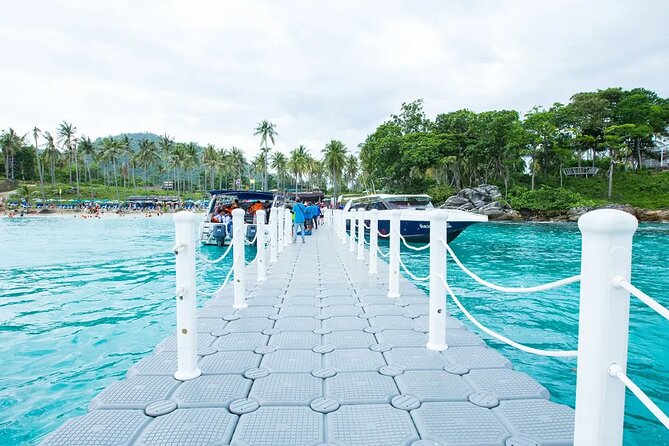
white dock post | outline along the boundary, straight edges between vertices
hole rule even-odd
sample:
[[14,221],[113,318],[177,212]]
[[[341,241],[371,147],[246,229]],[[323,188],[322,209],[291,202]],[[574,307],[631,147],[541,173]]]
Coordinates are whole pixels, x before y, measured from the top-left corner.
[[389,238],[390,240],[389,247],[390,251],[389,256],[389,286],[388,297],[393,299],[400,297],[399,288],[399,274],[400,242],[399,236],[401,220],[400,221],[401,212],[397,210],[394,210],[389,212],[390,218],[390,234]]
[[256,236],[257,262],[257,281],[260,282],[267,280],[266,271],[266,233],[265,235],[266,227],[265,223],[266,213],[263,209],[256,211]]
[[637,220],[625,212],[608,209],[591,211],[582,216],[578,222],[582,237],[580,300],[574,446],[613,446],[622,445],[622,438],[624,415],[625,386],[620,380],[608,374],[610,365],[617,363],[625,373],[627,363],[630,292],[615,286],[612,279],[618,275],[630,281],[631,267],[632,237],[638,226]]
[[374,275],[378,274],[378,209],[373,209],[370,213],[370,243],[369,266],[369,274]]
[[342,244],[346,245],[346,215],[343,210],[338,210],[339,214],[339,222],[340,228],[339,226],[340,237]]
[[233,308],[238,309],[245,308],[248,306],[245,300],[245,239],[246,235],[244,232],[244,217],[245,211],[242,209],[235,209],[232,211],[233,229],[233,252],[234,284],[234,299]]
[[277,210],[276,222],[277,234],[277,243],[278,253],[282,253],[284,249],[285,244],[284,243],[285,230],[283,228],[285,221],[284,215],[285,209],[284,207],[278,207]]
[[285,229],[284,242],[285,246],[289,246],[292,242],[292,237],[293,237],[292,233],[293,229],[292,218],[292,214],[287,208],[284,212],[284,231]]
[[430,248],[429,246],[430,260],[429,301],[429,331],[428,340],[426,347],[431,350],[442,351],[448,348],[446,340],[446,290],[440,276],[446,280],[447,276],[446,247],[441,243],[440,238],[447,242],[447,214],[443,211],[432,211],[430,215]]
[[196,242],[195,235],[196,231],[195,226],[197,217],[192,213],[185,210],[174,214],[175,230],[176,280],[177,358],[177,369],[174,375],[175,379],[182,381],[193,379],[201,375],[201,371],[198,367],[197,344],[196,290],[196,273],[195,256]]
[[348,212],[348,216],[350,220],[349,243],[349,251],[355,253],[356,251],[356,216],[353,209]]
[[359,207],[358,212],[358,241],[357,260],[364,260],[364,244],[365,238],[364,229],[365,231],[364,222],[364,216],[365,210]]
[[270,211],[270,221],[269,219],[270,227],[270,259],[271,263],[276,263],[278,260],[278,240],[277,221],[278,208],[274,207]]

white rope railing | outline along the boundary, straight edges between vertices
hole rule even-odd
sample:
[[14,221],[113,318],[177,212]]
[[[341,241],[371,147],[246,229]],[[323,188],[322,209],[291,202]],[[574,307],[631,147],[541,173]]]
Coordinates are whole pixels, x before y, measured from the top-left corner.
[[250,246],[254,244],[256,242],[257,238],[257,231],[256,233],[252,240],[248,241],[249,240],[245,240],[245,244],[248,246]]
[[206,296],[216,296],[228,283],[231,277],[234,270],[235,269],[231,267],[224,280],[223,284],[213,292],[210,293],[199,290],[197,290],[197,293]]
[[404,263],[401,257],[400,256],[399,261],[400,265],[405,272],[413,279],[417,281],[426,281],[430,279],[430,275],[429,275],[425,277],[419,277],[415,275],[410,271],[409,270]]
[[516,342],[506,337],[491,330],[483,325],[470,314],[455,295],[450,287],[444,279],[443,275],[440,275],[439,278],[453,301],[467,318],[477,327],[484,332],[500,341],[520,350],[529,353],[542,356],[555,357],[576,357],[578,353],[577,351],[548,351],[526,346]]
[[567,278],[534,287],[507,287],[496,285],[481,278],[464,266],[447,243],[441,237],[439,240],[445,247],[448,253],[452,258],[458,267],[470,277],[480,284],[488,288],[498,291],[508,293],[529,293],[549,290],[580,281],[581,276],[577,275]]
[[214,264],[218,263],[224,259],[228,254],[231,250],[233,245],[234,244],[230,243],[224,253],[218,258],[214,260],[209,259],[204,256],[200,253],[196,251],[195,253],[198,258],[204,262],[208,264]]
[[411,250],[416,251],[422,251],[429,248],[430,247],[430,243],[426,244],[425,246],[419,247],[415,247],[411,245],[406,241],[405,237],[398,233],[400,239],[405,247]]
[[669,309],[666,308],[645,293],[640,290],[626,280],[621,276],[617,276],[613,278],[613,285],[617,287],[625,289],[640,300],[649,307],[666,319],[669,320]]
[[646,393],[637,386],[623,371],[622,367],[618,364],[613,363],[609,368],[608,372],[610,375],[620,380],[640,401],[668,430],[669,428],[669,417],[648,397]]
[[390,233],[386,234],[384,234],[377,230],[378,235],[383,238],[387,238],[390,237]]
[[386,256],[387,258],[390,254],[390,252],[384,254],[378,246],[377,247],[377,251],[379,254],[380,255],[385,258]]

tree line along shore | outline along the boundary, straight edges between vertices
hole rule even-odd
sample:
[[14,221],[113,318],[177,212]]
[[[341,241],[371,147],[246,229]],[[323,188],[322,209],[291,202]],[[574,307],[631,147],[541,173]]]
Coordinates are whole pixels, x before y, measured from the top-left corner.
[[[5,172],[4,189],[30,184],[15,196],[22,199],[124,199],[131,195],[175,194],[185,198],[202,199],[208,190],[216,188],[278,190],[323,190],[329,194],[378,192],[431,194],[437,204],[463,189],[489,183],[500,187],[500,202],[527,215],[559,213],[575,208],[619,204],[648,210],[669,209],[668,138],[669,100],[647,89],[611,88],[574,94],[566,104],[555,103],[548,107],[536,106],[522,115],[514,110],[473,111],[466,109],[437,114],[433,120],[427,117],[422,99],[402,104],[400,112],[384,121],[359,144],[357,154],[335,138],[320,148],[299,145],[286,154],[274,148],[279,133],[275,124],[264,119],[251,131],[258,139],[257,155],[249,159],[244,149],[177,141],[167,134],[139,133],[102,137],[94,140],[80,133],[73,123],[63,122],[52,132],[35,127],[24,134],[10,127],[0,133],[0,172]],[[591,174],[574,176],[568,172],[587,172]]]

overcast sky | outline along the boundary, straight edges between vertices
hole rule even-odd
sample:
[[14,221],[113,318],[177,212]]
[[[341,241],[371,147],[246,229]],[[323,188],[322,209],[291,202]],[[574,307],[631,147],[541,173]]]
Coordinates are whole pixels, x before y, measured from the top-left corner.
[[535,106],[568,101],[572,93],[614,86],[648,88],[669,97],[669,1],[507,1],[387,1],[153,1],[24,1],[3,1],[0,16],[0,129],[11,127],[24,134],[35,126],[52,131],[63,120],[74,123],[80,133],[93,137],[129,132],[167,133],[179,140],[228,147],[236,145],[253,155],[260,142],[252,133],[259,120],[268,119],[278,126],[277,148],[286,152],[302,143],[316,156],[330,139],[339,139],[356,152],[358,144],[405,101],[424,98],[427,115],[467,108],[477,111],[507,108],[524,112]]

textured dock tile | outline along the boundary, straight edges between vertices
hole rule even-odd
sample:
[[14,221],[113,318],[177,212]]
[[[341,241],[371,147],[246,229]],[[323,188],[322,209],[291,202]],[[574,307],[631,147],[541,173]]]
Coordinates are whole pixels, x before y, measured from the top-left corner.
[[400,347],[425,347],[428,339],[428,334],[419,332],[412,330],[384,330],[376,335],[379,342],[387,343],[395,348]]
[[[159,353],[167,351],[177,351],[177,340],[176,336],[171,336],[166,338],[154,348],[154,353]],[[206,348],[211,346],[217,338],[208,333],[197,333],[197,347],[198,351]]]
[[424,347],[420,348],[396,348],[383,354],[390,365],[397,365],[406,370],[428,370],[433,369],[442,370],[446,362],[439,352],[433,351]]
[[382,375],[377,372],[346,372],[340,373],[333,377],[325,380],[325,396],[332,398],[338,401],[342,404],[364,404],[389,403],[393,396],[398,395],[399,391],[392,377]]
[[232,333],[219,337],[212,346],[216,348],[220,351],[252,351],[256,348],[267,344],[269,337],[260,333],[248,332],[246,333]]
[[205,357],[200,360],[200,367],[203,373],[208,374],[219,374],[242,373],[246,370],[253,367],[258,367],[262,356],[248,351],[222,351]]
[[337,305],[353,305],[359,302],[358,298],[354,296],[326,296],[328,297],[323,297],[322,301],[327,304],[332,306]]
[[350,349],[346,350],[336,350],[325,355],[325,366],[333,368],[338,371],[376,371],[386,364],[382,354],[365,349]]
[[373,317],[378,316],[400,316],[406,313],[405,309],[403,307],[397,306],[391,303],[381,304],[369,305],[365,306],[364,312],[369,315]]
[[311,372],[314,368],[321,367],[321,355],[308,350],[278,350],[278,351],[264,355],[260,366],[267,369],[271,372],[299,372],[306,373]]
[[475,391],[488,393],[493,395],[499,399],[520,399],[541,398],[548,399],[550,396],[548,390],[541,385],[527,374],[507,369],[483,369],[479,370],[473,370],[464,377],[471,384]]
[[[464,328],[463,323],[456,319],[452,317],[446,317],[446,329],[459,329]],[[422,315],[415,319],[416,326],[420,327],[429,328],[429,319],[427,315]]]
[[294,305],[288,304],[290,305],[285,307],[280,310],[279,314],[286,316],[297,317],[295,316],[306,317],[312,317],[317,315],[321,311],[313,305]]
[[315,398],[322,396],[322,380],[309,374],[288,374],[276,373],[254,381],[249,397],[255,399],[262,405],[302,405],[307,406]]
[[324,442],[323,435],[324,415],[315,412],[308,407],[261,407],[256,411],[248,414],[242,415],[237,425],[231,444],[235,446],[315,446]]
[[288,296],[283,299],[284,303],[290,306],[296,305],[305,306],[312,306],[316,305],[320,303],[320,299],[312,296],[308,297],[301,296],[297,297]]
[[334,317],[322,321],[323,328],[333,330],[361,330],[364,328],[370,326],[367,320],[356,317]]
[[396,377],[395,380],[402,394],[414,396],[423,402],[430,401],[467,401],[467,396],[474,392],[468,384],[461,376],[450,374],[442,370],[430,370],[428,371],[408,371]]
[[247,304],[251,307],[260,306],[272,306],[282,301],[279,297],[274,297],[268,296],[263,293],[263,296],[254,297],[246,300]]
[[334,331],[323,336],[323,342],[328,345],[330,345],[336,349],[362,349],[367,348],[376,342],[374,335],[360,331]]
[[453,346],[441,353],[450,364],[462,364],[471,369],[484,368],[511,368],[512,366],[508,360],[496,351],[487,347],[477,346],[469,346],[457,347]]
[[208,318],[220,318],[233,312],[232,303],[231,302],[230,307],[216,306],[204,307],[197,310],[197,317]]
[[396,300],[386,297],[387,289],[383,294],[365,295],[367,294],[358,295],[359,301],[367,305],[379,305],[394,304]]
[[274,321],[266,318],[242,318],[228,323],[226,329],[230,331],[237,332],[261,332],[268,328],[272,328],[274,324]]
[[327,415],[328,435],[328,441],[333,444],[351,446],[407,446],[419,439],[408,412],[396,409],[389,405],[358,405],[356,406],[343,406],[338,410]]
[[249,306],[249,307],[238,310],[237,314],[242,317],[246,317],[265,318],[277,314],[279,310],[273,306]]
[[128,370],[127,375],[129,377],[140,375],[167,375],[172,376],[177,369],[177,359],[176,352],[163,352],[147,356],[135,364]]
[[511,435],[497,419],[489,409],[479,407],[467,402],[433,402],[431,403],[423,403],[421,407],[411,412],[411,416],[413,419],[422,439],[434,441],[444,445],[456,444],[461,445],[492,446],[503,446],[505,440]]
[[156,418],[142,433],[136,442],[136,446],[208,446],[214,444],[228,444],[236,424],[238,417],[229,413],[225,408],[199,408],[195,409],[179,409],[166,415]]
[[221,318],[206,318],[198,317],[197,320],[197,329],[198,333],[210,333],[218,330],[222,330],[228,323]]
[[321,327],[321,321],[312,317],[287,317],[282,319],[277,320],[274,327],[281,330],[290,331],[312,331]]
[[379,316],[373,317],[369,319],[371,326],[386,329],[413,329],[416,325],[413,319],[407,318],[402,316],[392,315],[390,316]]
[[471,331],[464,329],[447,329],[446,334],[446,340],[448,345],[456,347],[463,346],[485,346],[485,342],[478,335]]
[[361,308],[354,306],[355,301],[351,303],[346,305],[334,304],[330,304],[331,306],[323,309],[322,314],[329,317],[356,317],[362,312]]
[[536,400],[524,400],[502,401],[498,407],[492,410],[514,435],[524,434],[537,439],[541,445],[560,446],[573,445],[574,410],[569,407],[544,400],[538,399]]
[[67,421],[53,433],[48,436],[40,445],[44,446],[65,446],[130,445],[131,441],[142,428],[152,420],[141,411],[137,410],[95,410],[83,416],[71,419]]
[[203,375],[195,379],[187,381],[180,385],[170,399],[178,403],[179,408],[214,407],[228,407],[231,402],[237,399],[246,397],[251,387],[252,381],[239,375]]
[[428,315],[429,313],[429,305],[427,302],[423,304],[418,304],[414,303],[410,304],[406,307],[405,307],[408,313],[419,315]]
[[149,404],[153,402],[166,399],[170,393],[181,383],[170,376],[137,376],[128,379],[112,383],[92,400],[89,405],[89,410],[100,409],[143,409]]
[[321,336],[312,332],[306,332],[288,331],[272,335],[269,341],[269,345],[275,346],[279,349],[304,349],[308,350],[321,343]]

